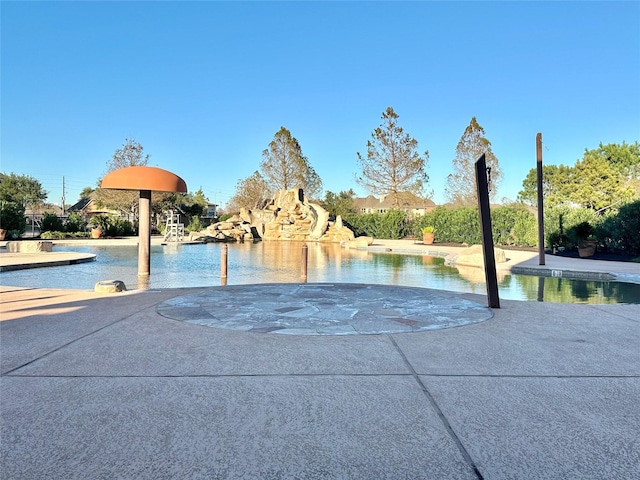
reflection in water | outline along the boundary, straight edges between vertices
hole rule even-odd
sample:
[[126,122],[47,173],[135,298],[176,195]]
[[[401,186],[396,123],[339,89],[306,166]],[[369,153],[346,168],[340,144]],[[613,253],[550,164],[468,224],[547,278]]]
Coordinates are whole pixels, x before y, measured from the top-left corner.
[[[54,250],[96,253],[97,261],[69,266],[4,272],[0,273],[0,284],[20,287],[92,289],[99,280],[116,279],[124,281],[129,290],[140,288],[144,289],[211,286],[224,285],[220,275],[221,244],[198,244],[190,245],[151,246],[151,277],[137,277],[137,247],[94,247],[89,245],[74,247],[54,247]],[[486,295],[484,272],[481,268],[445,266],[443,258],[419,255],[403,255],[342,248],[336,244],[322,244],[309,242],[308,247],[308,283],[338,282],[412,286]],[[499,273],[499,295],[503,299],[555,302],[606,303],[640,303],[640,285],[611,282],[582,281],[563,278],[542,278],[524,275],[507,275]],[[302,242],[260,242],[228,245],[228,276],[226,282],[230,285],[264,283],[288,283],[301,282]]]
[[514,275],[515,282],[523,293],[526,300],[532,300],[548,302],[561,303],[571,303],[605,304],[626,303],[640,304],[640,285],[636,284],[617,282],[582,280],[552,277],[542,277],[523,275]]
[[543,302],[544,300],[544,292],[545,278],[544,276],[540,276],[539,278],[538,276],[538,294],[537,301],[539,302]]

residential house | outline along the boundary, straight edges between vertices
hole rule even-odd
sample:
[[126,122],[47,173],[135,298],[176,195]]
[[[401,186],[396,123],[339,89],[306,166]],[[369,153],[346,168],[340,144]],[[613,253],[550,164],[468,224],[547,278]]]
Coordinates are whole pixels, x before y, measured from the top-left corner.
[[67,209],[68,213],[76,213],[80,214],[84,221],[88,223],[93,216],[104,214],[105,215],[114,215],[121,216],[121,212],[109,209],[103,206],[98,206],[97,195],[95,191],[86,197],[81,199],[75,204]]
[[371,195],[364,198],[354,198],[354,207],[357,213],[361,214],[368,213],[385,213],[387,210],[398,209],[402,210],[411,215],[423,215],[435,209],[436,205],[431,199],[423,199],[410,192],[400,192],[398,195],[399,205],[396,206],[394,196],[390,194],[377,198]]

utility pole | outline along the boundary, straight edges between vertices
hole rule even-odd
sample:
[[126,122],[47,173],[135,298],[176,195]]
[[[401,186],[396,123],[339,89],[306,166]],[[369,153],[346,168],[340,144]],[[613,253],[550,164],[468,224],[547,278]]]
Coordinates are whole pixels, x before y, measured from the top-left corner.
[[63,175],[62,180],[62,214],[64,217],[65,213],[65,178]]

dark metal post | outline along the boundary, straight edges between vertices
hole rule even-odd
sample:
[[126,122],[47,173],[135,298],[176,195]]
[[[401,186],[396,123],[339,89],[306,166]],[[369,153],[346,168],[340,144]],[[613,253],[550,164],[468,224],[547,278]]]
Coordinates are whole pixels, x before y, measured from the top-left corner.
[[500,308],[495,258],[490,209],[486,162],[484,153],[482,154],[475,163],[475,169],[476,185],[480,218],[480,224],[482,232],[482,242],[485,268],[485,272],[488,300],[488,306],[491,308]]
[[544,220],[543,197],[543,179],[542,156],[542,134],[537,132],[536,141],[537,173],[537,196],[538,218],[538,236],[539,258],[539,265],[545,265],[545,248],[544,241],[545,237],[544,232]]

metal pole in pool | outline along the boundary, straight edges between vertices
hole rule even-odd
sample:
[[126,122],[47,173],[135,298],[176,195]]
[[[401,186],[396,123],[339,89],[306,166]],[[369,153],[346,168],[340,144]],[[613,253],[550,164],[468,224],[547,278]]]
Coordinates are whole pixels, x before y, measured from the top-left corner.
[[307,279],[308,259],[308,247],[305,243],[302,247],[301,273],[302,281],[306,283]]
[[151,237],[150,232],[150,214],[151,190],[140,190],[139,199],[139,234],[138,243],[138,277],[150,276],[150,241]]
[[223,244],[221,248],[221,284],[225,286],[227,282],[228,262],[228,245]]

